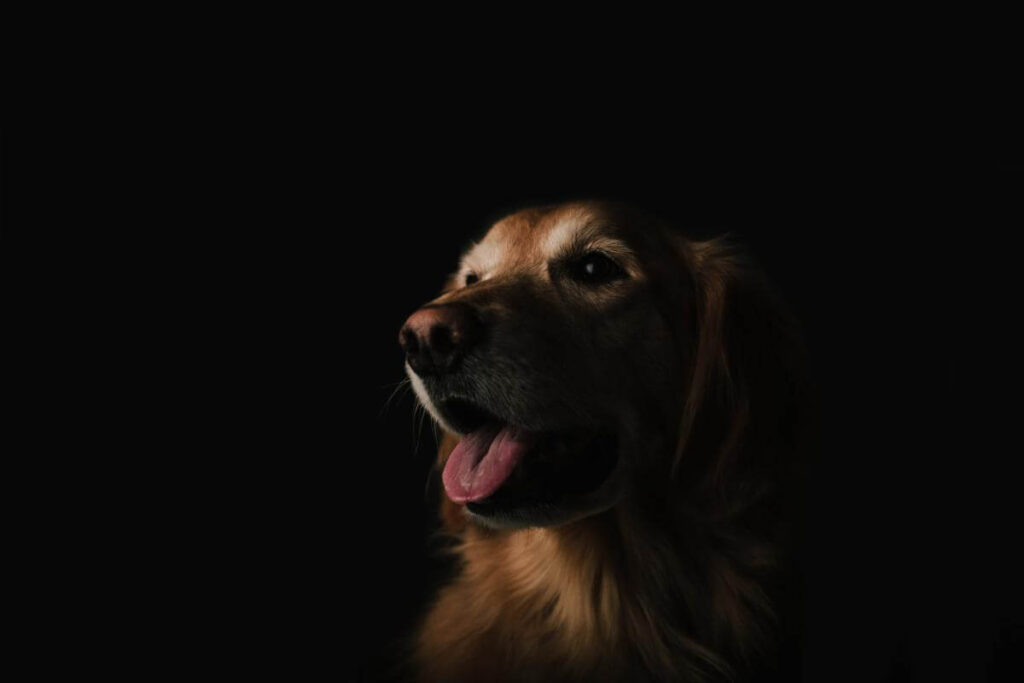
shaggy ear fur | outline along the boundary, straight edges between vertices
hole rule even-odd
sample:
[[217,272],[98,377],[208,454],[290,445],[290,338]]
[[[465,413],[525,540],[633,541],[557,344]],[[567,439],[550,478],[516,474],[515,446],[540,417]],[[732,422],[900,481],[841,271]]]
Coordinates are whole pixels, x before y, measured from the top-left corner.
[[[686,492],[679,498],[703,523],[714,549],[697,556],[710,580],[710,609],[705,621],[712,626],[710,642],[733,663],[752,662],[781,643],[794,643],[800,631],[800,570],[795,564],[799,535],[794,516],[802,504],[804,460],[813,438],[812,394],[806,372],[805,352],[797,323],[768,282],[736,246],[721,238],[704,242],[682,241],[681,253],[691,277],[688,312],[679,317],[687,327],[689,373],[672,470],[677,485]],[[692,604],[700,598],[691,594],[687,600]]]
[[683,242],[680,252],[691,275],[695,307],[690,319],[695,328],[691,333],[691,369],[672,469],[678,480],[703,491],[729,497],[730,489],[742,488],[742,480],[762,480],[769,471],[795,464],[779,461],[791,458],[800,437],[804,433],[806,382],[804,375],[803,349],[797,325],[762,275],[728,239],[720,238],[703,242]]

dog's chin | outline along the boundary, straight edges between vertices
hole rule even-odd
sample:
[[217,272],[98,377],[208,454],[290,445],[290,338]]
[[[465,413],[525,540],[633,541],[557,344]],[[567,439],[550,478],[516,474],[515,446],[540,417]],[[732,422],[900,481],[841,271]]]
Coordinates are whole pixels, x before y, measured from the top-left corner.
[[[502,529],[561,525],[599,513],[612,507],[619,500],[621,475],[620,441],[614,433],[592,428],[574,427],[533,432],[519,445],[522,451],[511,470],[505,475],[499,486],[484,497],[478,494],[462,499],[469,521],[489,528]],[[521,430],[480,404],[461,397],[450,397],[430,402],[443,427],[467,440],[474,439],[473,433],[517,434]],[[446,490],[451,494],[445,473]]]
[[566,496],[559,500],[544,501],[516,500],[499,490],[494,497],[464,504],[468,520],[477,525],[493,529],[519,529],[531,527],[550,527],[564,525],[599,514],[613,507],[619,500],[621,493],[619,483],[621,477],[614,471],[597,490],[586,496]]

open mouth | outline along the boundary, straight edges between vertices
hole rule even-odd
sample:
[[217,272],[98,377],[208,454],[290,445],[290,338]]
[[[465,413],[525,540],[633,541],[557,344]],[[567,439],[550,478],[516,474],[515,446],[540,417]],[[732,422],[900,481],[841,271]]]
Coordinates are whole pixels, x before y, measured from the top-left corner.
[[618,450],[615,437],[608,434],[541,432],[531,432],[507,423],[473,402],[459,398],[442,401],[439,406],[446,420],[464,436],[449,456],[442,477],[446,492],[453,501],[466,504],[469,511],[482,516],[508,515],[527,507],[541,508],[555,506],[573,497],[582,496],[595,490],[607,479],[615,468]]
[[463,434],[469,434],[488,422],[498,422],[498,418],[486,411],[481,407],[467,400],[460,398],[452,398],[440,402],[440,408],[447,422],[459,432]]

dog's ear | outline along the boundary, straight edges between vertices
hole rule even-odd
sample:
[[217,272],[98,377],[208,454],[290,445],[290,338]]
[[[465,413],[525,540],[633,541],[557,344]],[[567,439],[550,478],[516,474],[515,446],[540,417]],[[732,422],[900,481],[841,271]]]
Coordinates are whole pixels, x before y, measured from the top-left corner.
[[701,242],[680,240],[679,251],[690,279],[684,324],[689,328],[685,335],[688,342],[688,375],[673,469],[674,476],[716,490],[729,483],[742,460],[743,471],[751,473],[776,466],[779,458],[789,457],[799,436],[805,392],[804,356],[801,338],[795,321],[765,278],[727,237]]

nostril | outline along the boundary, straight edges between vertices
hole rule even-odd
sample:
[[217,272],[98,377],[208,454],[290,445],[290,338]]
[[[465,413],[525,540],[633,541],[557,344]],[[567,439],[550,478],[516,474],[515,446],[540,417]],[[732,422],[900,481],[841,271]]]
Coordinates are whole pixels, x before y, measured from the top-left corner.
[[407,354],[416,354],[419,350],[419,343],[417,337],[410,329],[407,328],[402,330],[401,337],[401,345]]

